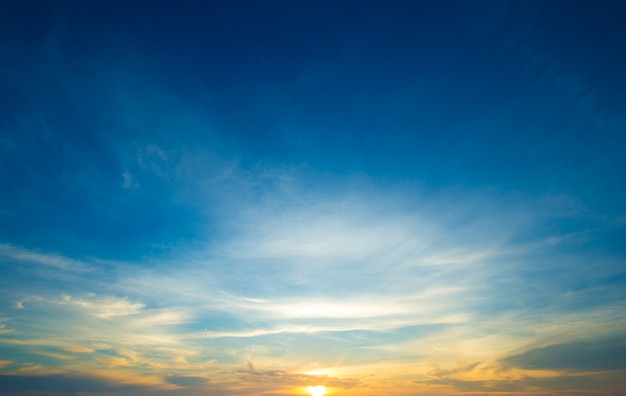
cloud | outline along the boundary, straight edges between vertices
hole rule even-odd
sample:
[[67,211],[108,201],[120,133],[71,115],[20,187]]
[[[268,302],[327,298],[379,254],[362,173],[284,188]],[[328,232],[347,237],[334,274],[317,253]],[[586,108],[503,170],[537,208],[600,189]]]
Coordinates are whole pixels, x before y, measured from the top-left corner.
[[[55,358],[55,367],[74,370],[102,368],[151,375],[180,388],[220,387],[221,381],[260,382],[268,389],[326,381],[327,386],[348,387],[366,383],[350,373],[376,372],[379,380],[396,375],[377,370],[381,362],[416,361],[412,375],[430,374],[430,385],[455,383],[459,388],[488,391],[524,388],[525,384],[497,378],[477,380],[463,376],[481,376],[483,366],[475,364],[508,355],[530,340],[550,338],[572,324],[581,332],[606,332],[619,313],[602,310],[616,301],[600,296],[597,305],[585,307],[586,316],[567,316],[560,306],[588,289],[580,287],[567,299],[562,292],[570,288],[569,278],[543,276],[544,260],[571,265],[582,274],[588,271],[599,277],[611,271],[572,265],[588,258],[557,256],[563,240],[559,231],[542,229],[544,223],[560,216],[560,200],[527,200],[475,192],[466,196],[455,191],[428,198],[407,186],[376,185],[370,180],[348,188],[334,185],[338,182],[296,170],[286,170],[283,175],[269,176],[261,169],[246,171],[235,166],[230,168],[233,184],[229,202],[207,209],[219,213],[209,225],[215,230],[209,239],[175,247],[167,256],[156,256],[141,262],[107,262],[107,279],[99,279],[86,273],[68,289],[37,290],[44,297],[39,304],[29,304],[22,298],[23,309],[15,310],[12,325],[21,335],[8,341],[34,356]],[[171,149],[142,150],[145,169],[154,172],[186,172],[168,168]],[[302,375],[310,366],[340,368],[347,374],[320,377]],[[270,370],[233,370],[249,354]],[[537,311],[528,304],[555,304]],[[207,372],[211,372],[211,383],[199,384]],[[101,261],[94,259],[88,264],[97,269]],[[463,365],[452,366],[460,354]],[[262,177],[277,179],[264,184]],[[570,303],[580,315],[580,305]]]
[[466,373],[471,371],[475,369],[481,362],[477,362],[469,364],[450,369],[446,369],[438,368],[432,370],[427,373],[429,376],[433,376],[439,378],[444,378],[453,375],[461,373]]
[[123,174],[122,172],[123,183],[122,187],[125,189],[136,188],[140,187],[136,181],[135,181],[132,175],[128,170],[124,170]]
[[495,362],[493,366],[474,363],[449,369],[435,369],[428,372],[434,379],[417,382],[433,385],[447,385],[462,391],[485,392],[518,392],[542,389],[547,391],[569,390],[606,390],[626,387],[626,361],[624,357],[625,339],[617,337],[550,345],[507,357]]
[[6,334],[14,332],[14,329],[7,328],[5,324],[0,324],[0,334]]
[[30,263],[46,266],[61,270],[82,273],[90,272],[93,268],[92,266],[84,262],[68,258],[61,255],[46,253],[46,254],[24,249],[10,244],[0,244],[0,255],[13,260],[21,262]]
[[242,374],[241,379],[247,381],[261,382],[284,385],[294,385],[301,386],[322,384],[326,386],[348,389],[355,387],[359,384],[358,380],[350,378],[340,378],[323,375],[311,375],[299,373],[292,373],[282,370],[260,370],[256,368],[254,363],[247,361],[247,369],[237,370],[237,373]]
[[18,373],[27,373],[39,371],[44,367],[40,364],[35,363],[31,362],[28,362],[23,364],[17,370]]
[[450,321],[450,318],[456,314],[456,321],[463,321],[464,314],[447,312],[444,316],[437,312],[443,305],[452,309],[453,304],[441,302],[441,300],[463,292],[463,288],[441,287],[425,288],[420,292],[409,295],[373,296],[369,294],[361,294],[355,291],[348,296],[332,298],[309,297],[295,298],[289,296],[269,298],[253,301],[240,299],[221,302],[225,307],[236,308],[246,315],[260,315],[266,318],[278,320],[303,319],[354,320],[373,318],[388,319],[391,323],[393,318],[404,317],[412,317],[416,321],[433,323]]
[[556,373],[552,375],[532,376],[526,375],[519,379],[505,378],[485,380],[473,380],[449,378],[444,378],[417,382],[431,385],[448,386],[460,391],[481,392],[534,392],[541,391],[548,392],[569,391],[573,392],[580,391],[586,391],[586,396],[588,391],[612,391],[626,387],[626,372],[622,371],[617,372],[572,374],[562,373]]
[[63,294],[60,304],[69,304],[78,306],[83,308],[90,312],[93,315],[105,319],[121,316],[134,315],[142,311],[146,304],[129,302],[127,298],[107,297],[96,299],[91,299],[73,298],[69,295]]
[[479,392],[517,392],[526,390],[526,387],[516,381],[506,380],[466,380],[447,378],[442,379],[438,379],[426,381],[417,381],[417,383],[433,385],[442,385],[455,388],[460,391]]
[[74,358],[71,355],[58,353],[41,351],[34,351],[31,353],[38,355],[49,357],[56,359],[64,360],[68,360]]
[[145,388],[141,385],[120,384],[108,379],[90,376],[65,374],[51,374],[49,375],[0,375],[0,394],[5,393],[12,394],[20,392],[88,392],[127,391],[136,391]]
[[626,389],[626,370],[615,371],[596,373],[588,373],[564,374],[547,377],[528,377],[519,381],[528,387],[538,387],[546,389],[557,390],[607,390],[614,391],[618,389],[622,390]]
[[499,360],[503,365],[535,370],[562,370],[597,371],[626,370],[626,338],[613,338],[590,341],[579,341],[561,344],[557,344],[535,349]]
[[165,378],[166,382],[183,387],[198,387],[205,384],[209,381],[207,378],[194,376],[169,376]]

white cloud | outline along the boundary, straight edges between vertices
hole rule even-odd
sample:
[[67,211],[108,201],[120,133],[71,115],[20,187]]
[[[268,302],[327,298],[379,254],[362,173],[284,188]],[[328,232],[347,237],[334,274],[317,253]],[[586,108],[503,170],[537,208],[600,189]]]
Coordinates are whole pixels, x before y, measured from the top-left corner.
[[107,297],[96,299],[95,298],[89,299],[75,298],[64,293],[60,302],[62,304],[70,304],[82,307],[94,316],[106,319],[115,317],[139,314],[145,306],[145,304],[134,302],[130,302],[127,298]]
[[7,257],[7,258],[21,262],[33,263],[66,271],[82,273],[88,272],[92,270],[92,266],[82,261],[71,259],[58,254],[42,253],[25,249],[9,244],[0,244],[0,255]]
[[140,185],[136,182],[133,176],[128,170],[124,170],[122,174],[123,182],[122,187],[125,189],[136,188]]

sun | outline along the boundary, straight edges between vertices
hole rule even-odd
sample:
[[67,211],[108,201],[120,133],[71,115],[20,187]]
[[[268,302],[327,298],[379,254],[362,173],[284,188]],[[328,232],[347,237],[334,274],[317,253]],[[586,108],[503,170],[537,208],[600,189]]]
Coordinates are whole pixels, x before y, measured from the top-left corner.
[[324,396],[327,392],[327,391],[326,387],[319,385],[315,386],[308,386],[306,389],[311,396]]

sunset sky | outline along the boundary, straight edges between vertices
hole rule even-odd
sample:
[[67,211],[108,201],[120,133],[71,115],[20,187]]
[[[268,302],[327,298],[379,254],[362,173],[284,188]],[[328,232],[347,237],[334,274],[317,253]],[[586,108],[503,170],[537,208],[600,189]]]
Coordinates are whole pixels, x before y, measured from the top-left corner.
[[0,4],[0,396],[293,396],[326,393],[333,396],[562,395],[626,396],[626,1],[226,0],[222,1],[12,0]]

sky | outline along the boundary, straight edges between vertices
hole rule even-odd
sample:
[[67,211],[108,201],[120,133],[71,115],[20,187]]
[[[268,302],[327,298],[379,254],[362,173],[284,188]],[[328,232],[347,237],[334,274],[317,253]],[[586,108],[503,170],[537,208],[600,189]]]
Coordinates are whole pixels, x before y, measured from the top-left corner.
[[571,395],[626,396],[626,148],[626,3],[619,1],[412,1],[328,0],[130,1],[8,1],[0,4],[0,396],[298,396],[318,385],[334,396]]

